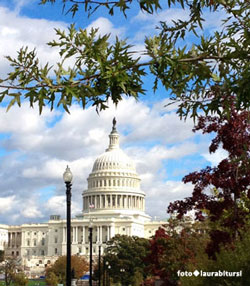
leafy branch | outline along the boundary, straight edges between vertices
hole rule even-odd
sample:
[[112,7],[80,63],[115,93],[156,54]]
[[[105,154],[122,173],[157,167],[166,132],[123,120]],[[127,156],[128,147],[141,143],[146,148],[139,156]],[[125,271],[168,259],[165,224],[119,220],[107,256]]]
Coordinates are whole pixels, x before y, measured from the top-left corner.
[[[144,51],[136,51],[124,40],[116,38],[115,42],[111,44],[108,35],[100,36],[97,29],[93,29],[89,32],[81,28],[77,30],[74,25],[69,26],[68,31],[55,30],[58,38],[49,43],[49,47],[59,49],[60,60],[55,67],[48,64],[42,67],[36,54],[35,50],[29,52],[27,47],[19,50],[17,58],[7,57],[13,70],[5,79],[0,79],[0,102],[11,97],[7,110],[16,103],[20,106],[23,100],[29,100],[31,107],[37,102],[41,113],[44,106],[49,104],[52,110],[55,106],[61,106],[68,112],[72,103],[77,102],[84,108],[90,104],[96,106],[97,111],[107,108],[107,102],[110,98],[116,105],[124,95],[138,99],[139,95],[145,93],[143,86],[144,74],[149,73],[153,78],[153,90],[157,90],[159,82],[164,86],[172,102],[178,104],[177,112],[181,118],[191,117],[196,118],[202,109],[206,114],[213,113],[222,114],[230,112],[229,98],[234,97],[237,109],[245,109],[250,107],[250,60],[249,48],[250,42],[249,1],[231,0],[224,0],[212,1],[198,0],[192,1],[168,0],[168,7],[178,4],[185,9],[189,9],[189,19],[174,21],[170,26],[161,21],[158,34],[151,37],[146,37]],[[212,36],[201,35],[204,21],[202,14],[208,8],[213,12],[224,9],[228,15],[223,22],[222,31],[215,31]],[[157,0],[147,0],[138,2],[148,8],[148,13],[154,13],[155,8],[161,9]],[[64,5],[71,3],[75,5],[88,4],[103,5],[108,2],[96,1],[79,1],[61,0]],[[191,34],[197,37],[197,42],[190,47],[183,45],[183,41]],[[111,1],[115,5],[122,4],[123,9],[129,9],[132,2]],[[149,59],[145,62],[139,58],[145,54]],[[53,4],[56,0],[43,0],[42,4],[49,2]],[[67,67],[67,62],[73,62],[73,66]]]

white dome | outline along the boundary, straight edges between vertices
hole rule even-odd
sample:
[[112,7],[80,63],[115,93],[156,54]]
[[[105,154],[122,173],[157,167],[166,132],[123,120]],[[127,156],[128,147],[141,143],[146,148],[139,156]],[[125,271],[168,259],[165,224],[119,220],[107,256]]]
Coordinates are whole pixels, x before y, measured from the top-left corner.
[[96,212],[110,211],[115,212],[123,212],[127,214],[131,212],[133,213],[144,212],[144,201],[145,193],[140,188],[140,179],[136,172],[135,165],[133,161],[119,148],[119,135],[116,129],[116,121],[113,119],[113,127],[109,137],[110,139],[109,146],[104,153],[99,156],[95,161],[91,172],[88,178],[88,188],[83,193],[83,212],[88,214],[90,206],[94,208]]
[[118,170],[122,171],[131,172],[135,173],[135,165],[133,161],[120,149],[113,149],[107,151],[99,156],[96,160],[93,167],[92,172],[102,171],[109,170],[114,170],[118,171]]

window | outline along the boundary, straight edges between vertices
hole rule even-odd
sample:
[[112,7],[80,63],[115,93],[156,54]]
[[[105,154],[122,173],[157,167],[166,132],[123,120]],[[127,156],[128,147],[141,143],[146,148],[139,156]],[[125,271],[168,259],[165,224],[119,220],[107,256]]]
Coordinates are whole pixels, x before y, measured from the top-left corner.
[[57,228],[56,230],[55,228],[55,232],[58,232]]
[[34,246],[38,245],[37,244],[36,239],[34,239]]
[[45,237],[44,239],[43,237],[41,243],[43,247],[45,244]]
[[16,256],[19,256],[19,251],[17,251],[16,254]]
[[45,251],[43,250],[41,250],[41,255],[44,256],[45,255]]
[[58,243],[58,238],[56,236],[54,239],[55,244],[56,243]]
[[59,253],[58,252],[57,248],[55,248],[55,254]]
[[27,242],[27,246],[30,246],[30,240],[28,238]]

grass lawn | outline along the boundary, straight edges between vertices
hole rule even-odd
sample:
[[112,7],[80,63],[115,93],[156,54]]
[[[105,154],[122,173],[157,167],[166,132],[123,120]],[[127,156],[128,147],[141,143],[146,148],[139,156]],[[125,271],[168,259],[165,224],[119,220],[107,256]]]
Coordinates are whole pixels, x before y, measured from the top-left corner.
[[[45,286],[46,284],[44,280],[29,280],[29,282],[28,286]],[[0,286],[5,286],[5,282],[1,281],[0,282]]]

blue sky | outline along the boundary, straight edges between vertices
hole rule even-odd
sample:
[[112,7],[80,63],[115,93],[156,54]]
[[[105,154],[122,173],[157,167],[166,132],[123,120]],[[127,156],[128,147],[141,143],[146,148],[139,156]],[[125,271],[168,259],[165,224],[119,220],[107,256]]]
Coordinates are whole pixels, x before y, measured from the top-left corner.
[[[50,111],[45,107],[43,114],[39,117],[37,108],[30,109],[26,102],[21,108],[13,107],[7,114],[4,106],[0,106],[0,175],[1,179],[0,198],[0,223],[16,224],[46,221],[51,213],[64,216],[65,208],[64,184],[62,180],[62,175],[68,163],[74,175],[72,211],[74,215],[80,213],[82,208],[81,195],[86,186],[86,180],[98,155],[104,152],[108,144],[108,135],[112,126],[112,117],[117,116],[117,127],[121,137],[121,147],[135,161],[138,173],[142,180],[142,188],[146,194],[146,210],[152,217],[166,218],[166,209],[169,202],[191,195],[192,186],[182,184],[181,178],[190,172],[218,162],[225,154],[220,150],[211,157],[208,153],[208,147],[211,137],[192,133],[193,123],[192,119],[188,119],[184,122],[179,120],[174,106],[164,107],[168,100],[168,93],[161,87],[154,94],[152,90],[153,79],[149,75],[145,79],[146,94],[137,102],[131,98],[125,98],[116,108],[110,102],[110,108],[99,115],[90,107],[83,111],[77,104],[72,107],[70,116],[61,110]],[[54,28],[66,29],[73,18],[61,14],[61,5],[38,6],[36,0],[0,1],[0,79],[10,70],[4,55],[15,56],[18,49],[23,46],[35,47],[42,64],[48,62],[55,64],[59,58],[57,52],[45,44],[55,38]],[[79,28],[99,27],[102,34],[111,33],[111,41],[117,36],[125,38],[139,51],[143,51],[143,41],[146,35],[153,35],[158,21],[167,21],[171,19],[186,18],[187,12],[177,8],[159,11],[157,17],[141,13],[135,6],[125,19],[118,14],[109,18],[105,10],[99,11],[89,18],[81,11],[73,20]],[[222,14],[218,13],[215,18],[207,12],[205,29],[208,34],[219,27]],[[190,38],[185,44],[191,45],[194,39]]]

